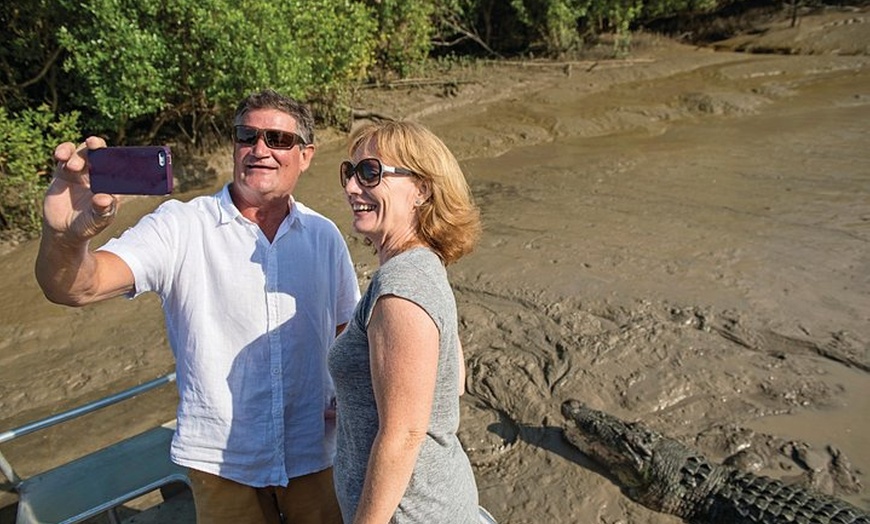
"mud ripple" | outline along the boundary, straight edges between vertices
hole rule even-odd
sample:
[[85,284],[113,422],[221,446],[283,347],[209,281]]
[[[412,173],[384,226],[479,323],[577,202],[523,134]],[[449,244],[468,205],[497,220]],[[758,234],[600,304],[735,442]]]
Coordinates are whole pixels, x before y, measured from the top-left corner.
[[691,445],[698,447],[711,457],[723,457],[720,462],[741,470],[783,479],[834,496],[840,496],[858,493],[863,489],[857,472],[842,451],[830,445],[818,448],[800,440],[790,440],[734,425],[717,425],[697,435]]
[[767,98],[750,93],[728,92],[718,93],[692,92],[683,94],[679,98],[679,104],[690,112],[710,115],[725,116],[754,114],[761,105],[768,102]]

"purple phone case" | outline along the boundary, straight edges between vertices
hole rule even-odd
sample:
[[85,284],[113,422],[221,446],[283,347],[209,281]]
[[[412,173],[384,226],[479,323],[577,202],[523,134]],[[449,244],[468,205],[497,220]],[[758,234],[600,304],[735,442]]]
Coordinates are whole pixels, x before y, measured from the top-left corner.
[[88,151],[88,157],[91,189],[93,193],[151,195],[165,195],[171,193],[173,189],[172,161],[169,146],[132,146],[130,147],[109,147]]

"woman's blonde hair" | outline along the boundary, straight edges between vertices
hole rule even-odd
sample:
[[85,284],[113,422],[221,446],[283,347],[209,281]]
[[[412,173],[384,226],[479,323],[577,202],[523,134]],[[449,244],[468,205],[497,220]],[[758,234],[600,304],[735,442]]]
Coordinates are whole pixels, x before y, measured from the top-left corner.
[[481,225],[479,209],[475,204],[468,184],[457,160],[441,139],[421,124],[408,121],[385,121],[363,125],[353,131],[349,139],[348,150],[350,156],[360,148],[368,148],[395,165],[412,171],[429,187],[429,196],[417,209],[417,236],[437,253],[445,265],[451,264],[473,250],[481,234]]

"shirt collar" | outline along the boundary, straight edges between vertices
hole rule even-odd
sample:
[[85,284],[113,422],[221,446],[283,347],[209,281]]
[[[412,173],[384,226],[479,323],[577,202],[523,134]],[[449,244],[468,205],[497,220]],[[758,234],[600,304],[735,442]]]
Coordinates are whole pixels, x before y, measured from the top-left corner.
[[[218,195],[220,213],[219,224],[225,224],[237,219],[244,219],[244,217],[235,205],[230,194],[230,182],[224,186],[222,190]],[[298,223],[301,225],[299,207],[296,203],[294,197],[291,195],[289,203],[289,213],[283,222],[289,226]]]

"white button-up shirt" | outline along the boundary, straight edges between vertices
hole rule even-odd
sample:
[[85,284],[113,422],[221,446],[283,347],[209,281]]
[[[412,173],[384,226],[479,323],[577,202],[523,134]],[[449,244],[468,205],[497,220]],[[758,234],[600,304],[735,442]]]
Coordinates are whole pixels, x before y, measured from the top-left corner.
[[347,323],[360,294],[358,284],[344,239],[333,222],[295,201],[271,244],[257,225],[240,215],[226,187],[214,196],[199,197],[189,202],[169,201],[101,249],[115,253],[127,263],[135,276],[135,296],[151,290],[161,296],[169,342],[175,356],[180,398],[171,455],[174,462],[252,486],[286,485],[288,479],[331,467],[335,451],[334,421],[323,417],[335,394],[325,361],[337,325]]

